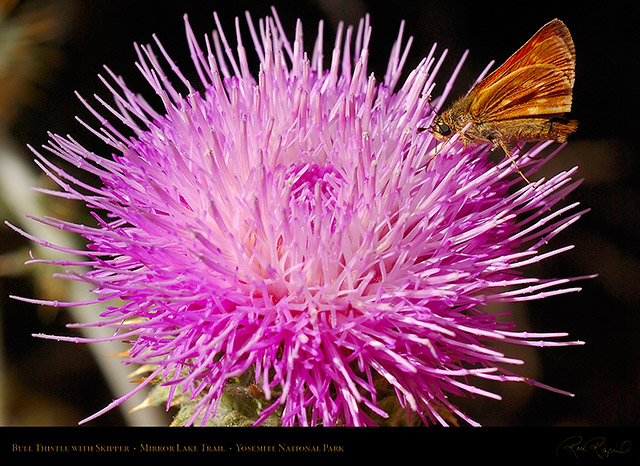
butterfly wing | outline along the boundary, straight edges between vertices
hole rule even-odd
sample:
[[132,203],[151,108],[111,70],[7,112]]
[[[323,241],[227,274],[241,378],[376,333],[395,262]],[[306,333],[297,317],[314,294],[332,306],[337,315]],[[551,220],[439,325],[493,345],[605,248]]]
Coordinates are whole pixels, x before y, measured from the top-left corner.
[[575,47],[569,31],[565,24],[560,19],[554,19],[541,28],[519,49],[497,69],[475,86],[474,90],[484,86],[488,86],[519,68],[534,64],[550,64],[557,67],[566,74],[572,86],[575,78]]
[[524,117],[546,116],[561,115],[570,111],[572,102],[572,87],[565,74],[556,67],[549,65],[531,65],[514,71],[492,85],[484,92],[480,94],[472,101],[471,112],[478,121],[496,121]]
[[562,21],[555,19],[544,26],[500,67],[476,85],[469,94],[472,102],[471,111],[474,117],[481,121],[494,121],[507,118],[529,117],[533,115],[549,115],[566,113],[571,110],[572,92],[575,76],[575,48],[568,29]]

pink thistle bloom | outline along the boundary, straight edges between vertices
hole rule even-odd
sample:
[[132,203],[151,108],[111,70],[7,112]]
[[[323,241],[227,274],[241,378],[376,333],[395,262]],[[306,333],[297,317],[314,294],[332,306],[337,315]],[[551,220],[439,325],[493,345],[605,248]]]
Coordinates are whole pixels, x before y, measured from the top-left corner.
[[[158,379],[168,389],[167,404],[182,396],[193,401],[193,410],[183,424],[205,424],[215,417],[226,385],[242,375],[252,374],[251,381],[267,402],[254,421],[258,425],[277,412],[281,425],[367,426],[388,415],[380,406],[379,383],[390,389],[401,407],[428,423],[448,424],[449,412],[477,426],[450,401],[451,396],[478,395],[500,397],[473,385],[473,378],[540,384],[511,372],[507,367],[523,363],[490,347],[496,341],[538,346],[581,344],[563,339],[566,333],[520,333],[482,308],[488,303],[525,301],[578,290],[567,285],[574,279],[532,279],[521,274],[522,267],[571,248],[566,247],[542,253],[538,249],[581,216],[575,205],[551,209],[581,182],[571,180],[576,169],[526,185],[507,158],[497,166],[487,161],[488,147],[465,147],[453,140],[436,150],[433,135],[421,130],[435,117],[429,101],[444,54],[436,59],[435,49],[401,82],[401,73],[411,41],[403,41],[402,25],[382,82],[366,72],[371,31],[367,18],[356,28],[339,28],[330,56],[323,51],[321,30],[310,59],[304,51],[300,21],[293,42],[287,40],[276,13],[255,26],[246,14],[260,66],[256,77],[250,72],[237,20],[237,44],[234,52],[215,17],[217,32],[199,42],[185,19],[188,44],[201,84],[190,84],[156,38],[156,46],[137,46],[138,67],[165,107],[158,112],[107,68],[104,80],[116,104],[97,98],[111,120],[127,127],[125,133],[83,100],[102,127],[84,126],[112,148],[109,160],[86,149],[72,138],[51,135],[47,151],[100,178],[101,186],[92,186],[73,177],[35,150],[38,164],[64,191],[47,193],[81,201],[90,208],[97,222],[94,227],[46,217],[38,221],[85,237],[87,250],[71,250],[34,238],[38,243],[85,257],[79,262],[48,261],[63,266],[90,266],[86,273],[67,272],[63,277],[93,284],[97,303],[119,299],[93,326],[113,326],[115,339],[132,345],[126,363],[151,364],[155,369],[135,389],[86,421],[117,405]],[[519,155],[518,164],[529,178],[556,152],[538,157],[550,143],[542,143]],[[78,342],[92,339],[39,335],[46,338]],[[462,61],[442,92],[440,102],[445,99]],[[169,69],[178,79],[176,88],[165,72]]]

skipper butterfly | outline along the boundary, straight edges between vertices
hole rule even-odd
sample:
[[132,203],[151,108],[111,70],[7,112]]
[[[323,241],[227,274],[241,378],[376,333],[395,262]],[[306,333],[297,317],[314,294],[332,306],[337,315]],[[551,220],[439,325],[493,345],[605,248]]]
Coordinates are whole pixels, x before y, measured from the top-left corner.
[[[465,145],[489,143],[502,148],[508,157],[512,158],[511,151],[518,141],[527,142],[545,140],[566,141],[567,136],[576,130],[578,121],[565,119],[564,115],[571,110],[573,88],[575,77],[575,51],[574,44],[568,29],[562,21],[555,19],[545,25],[501,66],[479,82],[464,96],[459,99],[449,108],[436,117],[430,131],[437,140],[449,139],[455,133],[460,133],[461,140]],[[514,161],[518,173],[528,182]]]

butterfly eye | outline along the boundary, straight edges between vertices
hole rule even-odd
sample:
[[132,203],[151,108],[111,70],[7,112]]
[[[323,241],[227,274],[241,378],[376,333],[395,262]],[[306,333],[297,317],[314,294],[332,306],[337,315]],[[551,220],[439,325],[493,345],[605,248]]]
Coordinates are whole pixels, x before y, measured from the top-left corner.
[[439,121],[436,125],[436,126],[435,130],[439,133],[444,136],[448,136],[451,134],[451,130],[449,126],[445,123],[443,121]]

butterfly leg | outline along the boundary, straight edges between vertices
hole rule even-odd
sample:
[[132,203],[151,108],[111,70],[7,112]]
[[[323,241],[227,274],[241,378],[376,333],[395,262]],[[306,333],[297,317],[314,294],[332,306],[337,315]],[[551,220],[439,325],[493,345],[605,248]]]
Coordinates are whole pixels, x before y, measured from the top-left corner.
[[438,145],[436,141],[436,146],[433,148],[436,149],[436,150],[432,156],[431,154],[431,156],[424,166],[425,171],[428,167],[431,161],[437,156],[444,145],[444,142],[438,150]]
[[511,151],[507,144],[503,141],[497,138],[494,142],[494,148],[496,144],[500,146],[512,162],[515,168],[518,173],[524,180],[527,184],[530,184],[530,182],[522,172],[518,166],[516,162],[511,153]]
[[[436,146],[434,147],[435,151],[433,155],[431,155],[431,156],[423,167],[425,171],[428,167],[431,161],[437,156],[444,145],[444,142],[438,149],[438,141],[436,141]],[[422,133],[429,130],[429,128],[425,128],[421,127],[416,129],[418,133]]]

